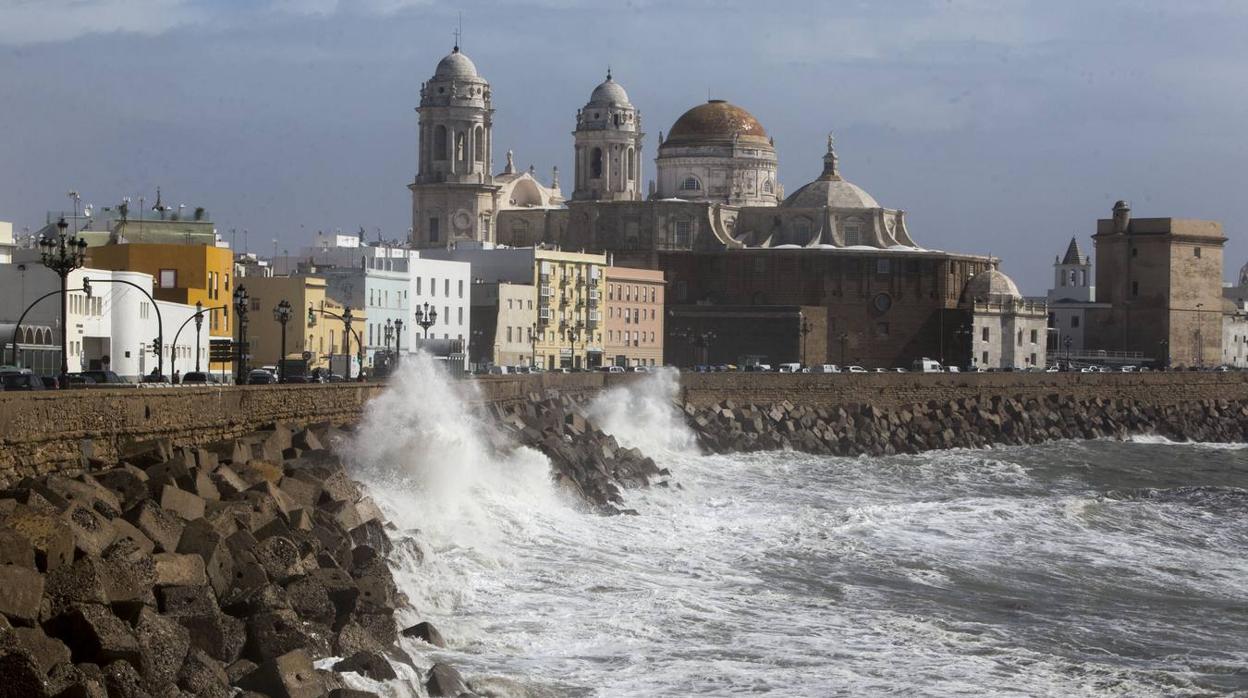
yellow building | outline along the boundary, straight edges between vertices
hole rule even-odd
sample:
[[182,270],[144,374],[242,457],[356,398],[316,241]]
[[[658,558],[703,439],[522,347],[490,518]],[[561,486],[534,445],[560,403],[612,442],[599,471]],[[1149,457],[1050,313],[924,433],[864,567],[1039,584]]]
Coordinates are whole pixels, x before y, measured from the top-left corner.
[[592,368],[603,365],[603,342],[602,301],[604,290],[604,270],[607,263],[606,254],[590,254],[538,249],[533,251],[534,283],[538,291],[538,335],[532,347],[537,364],[547,368]]
[[[231,338],[234,327],[231,317],[232,290],[233,255],[229,249],[203,245],[136,243],[112,244],[89,248],[87,266],[106,270],[143,272],[152,275],[155,285],[153,296],[160,300],[194,305],[198,302],[213,310],[205,314],[209,337],[215,338]],[[221,370],[222,364],[212,364],[210,370]]]
[[[284,299],[292,305],[292,313],[286,327],[286,357],[299,358],[308,352],[309,368],[329,368],[329,354],[343,354],[346,350],[343,321],[334,316],[343,316],[345,307],[326,296],[326,279],[312,276],[293,276],[289,277],[247,277],[242,282],[250,299],[247,332],[253,367],[277,365],[281,346],[281,326],[274,318],[274,309]],[[359,339],[368,319],[363,308],[352,308],[353,321],[349,355],[359,354]],[[310,318],[308,308],[315,310]]]

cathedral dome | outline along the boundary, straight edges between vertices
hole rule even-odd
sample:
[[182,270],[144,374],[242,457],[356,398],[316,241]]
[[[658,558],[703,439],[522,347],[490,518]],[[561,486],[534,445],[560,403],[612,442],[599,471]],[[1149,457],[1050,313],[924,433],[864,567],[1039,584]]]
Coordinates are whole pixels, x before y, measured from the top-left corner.
[[610,72],[608,72],[607,79],[593,90],[589,104],[602,105],[613,104],[625,105],[630,104],[628,96],[623,87],[612,79]]
[[766,141],[769,137],[760,122],[746,110],[722,100],[711,100],[687,111],[674,123],[667,137],[666,144],[694,144],[702,142],[715,142],[730,141],[736,137],[753,137]]
[[802,187],[780,204],[785,207],[808,208],[828,207],[846,209],[869,209],[880,208],[878,202],[867,192],[853,183],[840,179],[833,180],[819,179]]
[[434,74],[434,79],[471,79],[479,77],[475,64],[464,53],[460,52],[458,47],[455,47],[452,52],[442,59],[438,64]]
[[999,301],[1005,299],[1021,299],[1022,295],[1011,278],[997,269],[991,269],[971,278],[967,283],[964,290],[964,296],[967,300],[976,301]]

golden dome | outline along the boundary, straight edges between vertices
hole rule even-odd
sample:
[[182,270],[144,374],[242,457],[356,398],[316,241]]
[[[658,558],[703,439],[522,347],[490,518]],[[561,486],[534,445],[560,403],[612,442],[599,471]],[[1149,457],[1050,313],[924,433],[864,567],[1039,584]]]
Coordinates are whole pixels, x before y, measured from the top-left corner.
[[666,145],[694,144],[704,142],[729,141],[736,137],[754,137],[766,141],[769,137],[760,122],[746,110],[722,100],[711,100],[689,110],[679,117],[673,125],[664,143]]

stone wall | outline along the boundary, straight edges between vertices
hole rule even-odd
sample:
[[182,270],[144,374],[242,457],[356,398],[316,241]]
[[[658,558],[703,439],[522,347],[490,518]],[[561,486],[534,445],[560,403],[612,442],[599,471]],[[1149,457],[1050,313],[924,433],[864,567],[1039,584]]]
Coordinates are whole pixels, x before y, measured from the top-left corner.
[[[134,444],[160,439],[191,445],[239,437],[276,422],[301,425],[323,422],[347,423],[358,419],[364,405],[385,386],[380,384],[335,384],[322,385],[80,390],[69,392],[0,393],[0,486],[88,459],[114,460]],[[685,373],[681,381],[681,400],[696,407],[709,407],[725,400],[762,405],[785,402],[814,409],[863,404],[889,411],[909,405],[965,399],[983,400],[1002,397],[1024,401],[1055,396],[1077,400],[1123,399],[1157,407],[1204,400],[1248,401],[1248,373],[1038,374],[1010,373],[974,374],[840,374]],[[553,390],[572,398],[588,398],[608,387],[641,378],[643,374],[547,374],[478,378],[475,399],[483,404],[514,406]]]

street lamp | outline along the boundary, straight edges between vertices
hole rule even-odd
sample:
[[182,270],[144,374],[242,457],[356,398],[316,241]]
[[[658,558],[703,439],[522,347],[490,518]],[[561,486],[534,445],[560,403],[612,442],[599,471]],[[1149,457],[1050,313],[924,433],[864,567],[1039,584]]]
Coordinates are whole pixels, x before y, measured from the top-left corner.
[[403,319],[396,319],[394,323],[395,331],[394,338],[395,336],[395,365],[397,366],[401,352],[400,353],[401,345],[401,340],[404,323]]
[[391,318],[387,318],[384,328],[383,336],[384,344],[384,355],[389,357],[389,346],[393,335],[394,329]]
[[344,308],[341,318],[344,324],[344,331],[343,335],[345,343],[344,350],[344,354],[346,366],[344,380],[351,381],[350,346],[352,327],[353,315],[351,307],[349,305]]
[[285,383],[286,373],[285,365],[286,351],[286,332],[287,324],[291,318],[292,314],[292,306],[287,300],[283,299],[274,308],[274,318],[281,326],[281,335],[279,361],[278,360],[279,383]]
[[437,315],[436,307],[432,308],[426,301],[423,306],[416,309],[414,314],[417,325],[421,327],[424,331],[424,339],[429,339],[429,328],[436,324]]
[[66,231],[68,224],[62,216],[57,223],[58,234],[54,237],[42,237],[39,242],[41,253],[41,263],[59,276],[61,284],[61,368],[59,384],[65,385],[65,377],[68,372],[68,289],[67,278],[70,273],[84,265],[87,242],[81,238],[67,236]]
[[[840,344],[840,362],[843,367],[845,365],[847,342],[849,335],[847,332],[842,332],[837,336]],[[943,337],[942,342],[943,344]]]
[[1067,368],[1069,368],[1070,364],[1070,349],[1073,343],[1073,337],[1068,335],[1064,338],[1063,342],[1065,353]]
[[202,301],[196,301],[196,312],[194,318],[196,329],[196,356],[195,371],[200,372],[201,333],[203,321],[203,306]]
[[236,385],[242,385],[246,383],[246,346],[245,342],[249,299],[245,287],[240,285],[234,290],[233,299],[238,328],[238,342],[236,352],[236,372],[235,381]]

